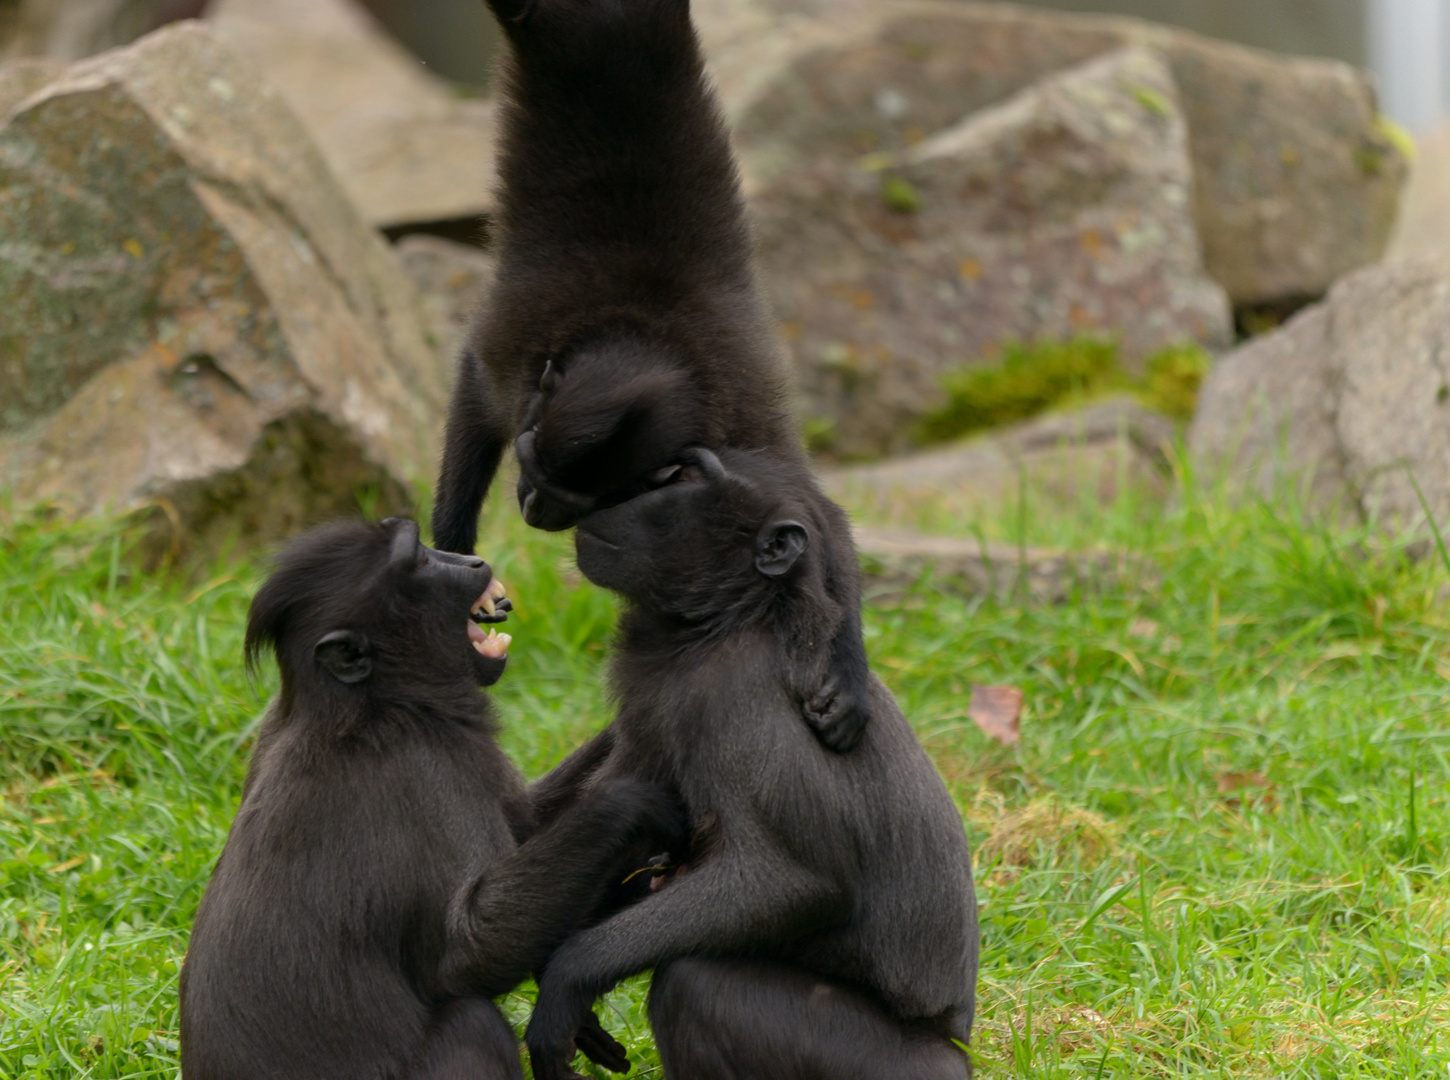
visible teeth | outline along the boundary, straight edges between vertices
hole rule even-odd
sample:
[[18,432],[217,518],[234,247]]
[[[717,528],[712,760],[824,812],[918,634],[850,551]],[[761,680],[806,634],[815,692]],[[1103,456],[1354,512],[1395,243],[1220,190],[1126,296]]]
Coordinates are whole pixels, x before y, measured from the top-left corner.
[[494,659],[499,659],[506,655],[512,639],[509,634],[501,634],[491,630],[485,637],[472,639],[473,647],[483,656]]
[[475,602],[470,610],[470,614],[476,615],[481,611],[490,616],[496,615],[498,608],[497,602],[505,598],[506,589],[503,583],[496,577],[491,579],[484,592]]

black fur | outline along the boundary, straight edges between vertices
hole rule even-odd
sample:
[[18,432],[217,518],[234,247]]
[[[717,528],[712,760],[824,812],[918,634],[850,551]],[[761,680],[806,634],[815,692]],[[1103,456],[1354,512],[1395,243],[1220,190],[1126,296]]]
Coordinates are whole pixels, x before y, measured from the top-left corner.
[[[270,647],[281,668],[281,690],[261,729],[237,817],[197,914],[181,982],[181,1054],[186,1080],[521,1078],[514,1034],[491,1000],[534,972],[551,950],[598,906],[609,881],[619,879],[639,846],[676,826],[675,802],[653,786],[631,782],[596,791],[538,828],[520,775],[497,745],[492,717],[479,687],[498,679],[504,661],[483,658],[469,642],[468,614],[493,577],[485,561],[424,548],[412,521],[338,524],[309,533],[286,550],[251,606],[246,643],[249,663]],[[590,1020],[579,1041],[599,1061],[627,1068],[622,1049]]]
[[[676,463],[680,450],[693,446],[767,449],[794,465],[805,461],[787,409],[778,344],[752,267],[750,234],[728,135],[708,84],[685,0],[490,0],[513,46],[501,85],[499,263],[495,286],[462,354],[450,412],[433,520],[435,540],[445,550],[472,552],[481,504],[507,445],[515,442],[521,469],[518,495],[528,522],[549,529],[569,528],[585,513],[640,491],[651,473]],[[853,748],[868,720],[868,671],[859,622],[859,572],[848,528],[818,538],[833,547],[828,588],[844,614],[825,676],[802,691],[801,710],[826,746],[843,751]]]
[[796,722],[795,696],[824,670],[840,608],[824,586],[838,510],[806,483],[803,469],[759,454],[697,451],[669,485],[584,518],[575,538],[580,568],[590,579],[627,597],[611,684],[621,708],[611,728],[564,763],[548,800],[551,814],[569,806],[565,786],[584,793],[623,777],[650,780],[681,792],[695,837],[683,870],[661,876],[652,895],[566,941],[547,963],[527,1038],[537,1080],[569,1078],[570,1039],[596,997],[626,976],[656,968],[651,1015],[667,1074],[686,1080],[849,1080],[885,1076],[937,1080],[968,1076],[967,1057],[950,1042],[970,1039],[977,960],[977,928],[970,858],[959,812],[888,691],[872,678],[872,723],[852,755],[825,754]]
[[649,1011],[665,1076],[693,1080],[935,1080],[971,1075],[960,1049],[941,1036],[938,1024],[902,1022],[872,995],[799,966],[771,961],[688,957],[671,962],[655,972],[649,997]]

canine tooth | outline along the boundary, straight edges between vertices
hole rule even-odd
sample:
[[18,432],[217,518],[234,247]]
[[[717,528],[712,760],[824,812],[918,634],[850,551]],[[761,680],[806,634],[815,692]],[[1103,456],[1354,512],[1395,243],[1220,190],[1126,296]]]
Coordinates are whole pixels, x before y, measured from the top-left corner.
[[506,589],[503,583],[497,578],[492,578],[487,588],[487,594],[495,599],[502,598],[506,593]]
[[496,613],[496,604],[491,596],[486,595],[481,598],[480,606],[484,612],[491,616]]

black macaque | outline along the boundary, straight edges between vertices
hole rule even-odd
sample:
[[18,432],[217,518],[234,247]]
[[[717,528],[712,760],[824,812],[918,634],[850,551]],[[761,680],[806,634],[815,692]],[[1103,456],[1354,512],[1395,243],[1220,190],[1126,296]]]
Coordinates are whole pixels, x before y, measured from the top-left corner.
[[[768,449],[793,465],[806,460],[786,404],[780,349],[752,267],[750,234],[727,133],[708,83],[686,0],[489,0],[512,45],[500,89],[498,268],[495,285],[459,360],[432,523],[436,543],[447,551],[472,552],[480,508],[507,446],[514,441],[520,465],[519,498],[526,521],[547,529],[567,529],[588,511],[644,489],[651,474],[675,465],[681,449],[696,446]],[[848,528],[834,528],[815,542],[831,547],[826,587],[844,614],[820,683],[801,688],[800,711],[826,746],[844,753],[854,746],[868,720],[869,675],[859,619],[859,569]]]
[[598,996],[627,976],[654,968],[650,1014],[666,1075],[681,1080],[946,1080],[970,1075],[964,1045],[972,1026],[978,943],[970,856],[960,815],[909,725],[880,680],[870,681],[872,722],[850,755],[824,753],[795,719],[795,696],[824,669],[840,606],[824,585],[836,508],[807,484],[800,466],[746,452],[695,450],[664,486],[583,518],[575,535],[579,568],[589,579],[626,597],[611,678],[620,713],[610,726],[541,783],[541,814],[566,813],[571,797],[625,777],[647,778],[681,793],[693,834],[683,867],[658,876],[650,896],[569,938],[547,961],[527,1039],[537,1080],[570,1078],[571,1040]]
[[[510,606],[484,560],[425,548],[411,520],[345,523],[316,529],[287,548],[251,605],[246,641],[249,664],[270,647],[281,669],[281,689],[261,729],[237,816],[197,914],[180,986],[182,1071],[187,1080],[490,1080],[523,1077],[515,1033],[491,1000],[536,971],[553,948],[596,911],[607,891],[652,844],[667,848],[683,827],[675,799],[653,785],[631,781],[598,788],[538,829],[521,777],[497,744],[489,705],[480,690],[502,674],[508,640],[477,625],[501,619]],[[585,1019],[578,1048],[617,1072],[629,1068],[624,1050],[591,1019]]]

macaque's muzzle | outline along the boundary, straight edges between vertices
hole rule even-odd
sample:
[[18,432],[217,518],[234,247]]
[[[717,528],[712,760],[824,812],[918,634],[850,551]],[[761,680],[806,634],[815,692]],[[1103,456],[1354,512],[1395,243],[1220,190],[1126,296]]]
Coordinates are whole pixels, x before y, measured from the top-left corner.
[[560,531],[573,527],[578,521],[596,508],[598,500],[560,487],[547,480],[538,460],[535,444],[536,432],[531,429],[521,434],[516,441],[516,453],[520,466],[520,476],[517,489],[520,508],[525,521],[531,526],[548,531]]

